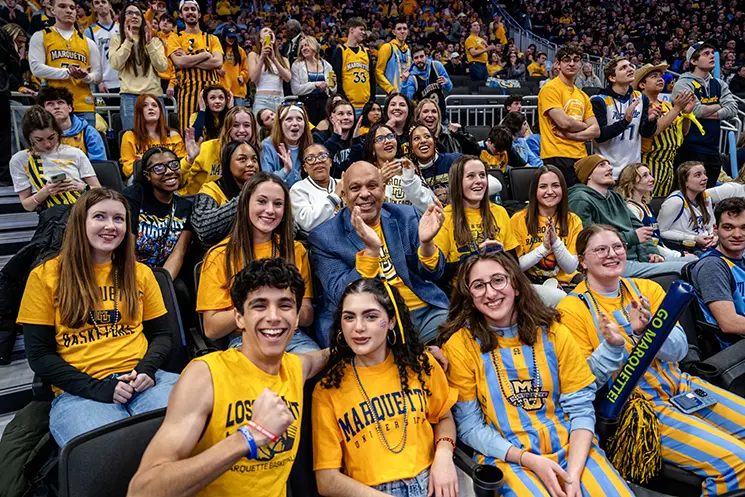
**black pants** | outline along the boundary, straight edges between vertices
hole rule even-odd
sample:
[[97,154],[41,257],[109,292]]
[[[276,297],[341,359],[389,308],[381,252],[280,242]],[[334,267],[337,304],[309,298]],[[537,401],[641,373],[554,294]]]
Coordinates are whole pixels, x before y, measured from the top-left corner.
[[543,159],[544,165],[553,165],[562,171],[568,188],[579,182],[575,172],[574,165],[579,159],[575,158],[557,157]]
[[307,110],[309,120],[312,124],[317,125],[323,120],[327,118],[325,107],[328,99],[328,96],[324,93],[317,94],[312,94],[301,96],[300,98]]
[[679,166],[683,163],[689,161],[697,161],[702,162],[705,168],[707,176],[707,189],[715,186],[721,171],[721,158],[719,154],[701,153],[692,147],[681,147],[678,151],[674,163],[674,169],[675,173],[673,179],[673,189],[679,188],[677,177],[677,171]]
[[[11,156],[11,134],[9,129],[5,132],[0,133],[0,183],[4,183],[11,184],[11,178],[9,170],[9,163]],[[6,94],[0,94],[0,121],[8,123],[11,123],[10,104],[10,95]]]

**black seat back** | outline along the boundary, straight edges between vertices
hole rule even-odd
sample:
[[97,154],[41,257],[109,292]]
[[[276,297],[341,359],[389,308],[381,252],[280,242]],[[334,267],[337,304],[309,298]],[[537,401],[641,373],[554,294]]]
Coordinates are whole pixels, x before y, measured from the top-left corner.
[[165,416],[165,408],[128,418],[91,431],[73,439],[62,450],[59,461],[59,497],[126,497],[129,483],[137,470],[145,450],[162,423]]
[[167,311],[167,317],[172,336],[172,346],[169,354],[161,368],[166,371],[180,374],[191,358],[187,344],[186,337],[172,278],[167,270],[161,267],[151,268],[160,288]]
[[537,168],[524,167],[522,168],[512,168],[509,172],[509,176],[512,199],[521,202],[527,202],[529,198],[529,191],[530,185],[538,170]]
[[649,207],[656,217],[658,215],[663,202],[665,201],[667,197],[662,196],[652,197],[648,203]]
[[119,192],[123,191],[123,184],[119,165],[117,162],[110,160],[104,161],[91,161],[91,163],[98,179],[102,186],[110,188]]
[[[229,336],[217,339],[212,339],[206,336],[204,329],[204,326],[202,313],[198,313],[197,320],[198,329],[201,336],[209,350],[227,350],[230,341]],[[194,267],[193,275],[194,275],[195,288],[198,293],[199,287],[199,283],[203,261],[199,261]]]

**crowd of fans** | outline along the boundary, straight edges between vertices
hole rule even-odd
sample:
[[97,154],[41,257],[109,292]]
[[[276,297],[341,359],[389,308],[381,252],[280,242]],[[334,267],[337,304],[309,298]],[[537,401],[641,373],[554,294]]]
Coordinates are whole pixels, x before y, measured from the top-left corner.
[[[745,318],[745,176],[720,185],[719,142],[721,124],[738,110],[726,81],[713,77],[715,45],[695,40],[685,51],[686,73],[673,85],[671,102],[660,100],[667,64],[636,65],[632,55],[611,58],[603,65],[607,86],[591,98],[577,86],[588,50],[577,42],[563,45],[548,70],[546,54],[511,46],[499,15],[487,22],[468,3],[406,0],[366,6],[362,17],[356,3],[205,5],[181,0],[175,12],[159,0],[147,5],[94,0],[92,13],[70,0],[53,0],[29,19],[28,75],[15,82],[37,102],[22,115],[22,134],[27,148],[13,155],[8,170],[25,210],[53,214],[64,229],[58,255],[30,268],[22,296],[2,296],[17,303],[30,367],[55,390],[48,426],[59,447],[96,427],[168,405],[168,413],[131,485],[130,495],[185,494],[204,488],[208,495],[282,495],[298,449],[305,380],[320,374],[312,401],[314,471],[322,495],[457,495],[457,479],[452,456],[457,438],[475,450],[480,462],[497,466],[505,476],[504,495],[630,496],[628,466],[606,458],[594,440],[596,392],[618,373],[666,295],[653,276],[680,272],[690,263],[700,308],[719,329],[716,343],[723,350],[739,339]],[[634,401],[644,404],[642,425],[662,435],[651,455],[699,474],[705,495],[741,489],[745,480],[745,400],[680,370],[688,349],[685,331],[677,323],[641,380]],[[506,117],[479,142],[447,118],[445,99],[459,66],[473,78],[546,79],[538,96],[538,121],[531,131],[518,95],[506,99]],[[173,345],[163,298],[151,269],[158,266],[171,275],[184,325],[223,350],[194,360],[180,375],[164,370]],[[91,88],[120,94],[122,193],[102,186],[90,161],[106,156]],[[504,174],[513,168],[535,168],[524,205],[500,203]],[[706,411],[678,411],[674,399],[700,389],[718,401]],[[175,97],[179,126],[169,126],[162,97]],[[648,205],[652,193],[667,198],[657,214]],[[704,445],[711,457],[724,462],[715,469],[698,455]],[[19,62],[27,54],[18,32],[12,28]],[[378,88],[387,95],[382,106],[374,101]]]
[[[598,57],[604,62],[618,55],[626,56],[635,65],[667,63],[673,72],[682,73],[691,69],[686,57],[686,49],[700,40],[705,39],[715,44],[721,52],[721,68],[723,78],[727,81],[739,74],[745,64],[745,16],[736,1],[718,0],[712,2],[661,0],[646,2],[625,1],[592,5],[560,0],[518,0],[511,2],[510,9],[519,23],[526,29],[557,44],[572,42],[580,44],[587,55]],[[742,86],[745,69],[738,78]]]

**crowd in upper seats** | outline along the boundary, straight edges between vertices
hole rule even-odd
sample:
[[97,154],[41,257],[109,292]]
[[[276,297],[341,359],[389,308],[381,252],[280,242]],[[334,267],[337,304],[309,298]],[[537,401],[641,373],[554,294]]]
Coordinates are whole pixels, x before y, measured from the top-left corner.
[[[700,304],[719,327],[722,348],[736,341],[744,310],[745,188],[743,179],[717,186],[720,120],[731,117],[733,101],[725,82],[711,77],[715,50],[708,42],[691,45],[685,57],[694,70],[674,85],[672,104],[657,101],[666,66],[633,67],[628,59],[616,58],[606,64],[607,89],[592,99],[575,86],[585,52],[576,43],[563,46],[538,97],[538,132],[530,132],[518,98],[510,98],[505,119],[479,143],[448,122],[440,103],[449,81],[431,57],[421,78],[413,74],[423,51],[408,47],[409,23],[394,19],[390,41],[378,48],[378,64],[362,45],[370,22],[351,15],[344,26],[347,43],[336,47],[330,65],[318,58],[320,43],[290,22],[282,36],[264,22],[253,52],[240,54],[232,45],[200,30],[201,6],[193,0],[181,0],[178,14],[186,27],[163,43],[153,24],[175,26],[160,9],[126,4],[109,50],[124,50],[120,84],[123,115],[131,115],[132,127],[122,135],[122,176],[129,184],[122,194],[101,186],[88,157],[102,145],[86,106],[91,84],[101,84],[99,71],[36,60],[49,81],[21,122],[27,148],[14,155],[10,164],[14,187],[27,210],[70,209],[60,254],[31,270],[18,314],[32,369],[55,388],[49,427],[59,446],[96,427],[168,404],[169,413],[131,487],[132,496],[208,488],[214,495],[229,495],[259,482],[268,495],[281,495],[297,448],[303,381],[322,373],[312,401],[317,485],[323,495],[360,494],[371,489],[398,496],[409,486],[451,496],[457,483],[452,458],[456,436],[475,450],[480,461],[503,470],[508,495],[632,495],[625,481],[593,440],[595,393],[619,370],[664,298],[664,290],[648,277],[681,270],[694,260],[732,282],[730,286],[693,274]],[[637,389],[662,437],[658,455],[703,477],[702,491],[711,494],[740,489],[745,478],[745,401],[679,369],[688,349],[684,330],[677,324]],[[150,267],[162,267],[171,275],[184,322],[228,349],[192,362],[181,377],[161,369],[172,346],[163,299]],[[55,26],[34,34],[44,57],[63,45],[91,56],[98,48],[75,31],[74,2],[54,0]],[[526,205],[500,205],[498,171],[535,167]],[[677,412],[669,398],[701,387],[719,400],[706,415]],[[175,80],[181,130],[167,127],[161,97]],[[656,218],[648,203],[658,182],[666,199]],[[246,74],[225,82],[226,65],[246,60]],[[698,456],[701,445],[724,464],[714,469]],[[241,79],[257,86],[253,97],[232,91]],[[143,85],[132,95],[123,90],[128,72]],[[374,103],[373,78],[388,94],[382,106]],[[299,91],[301,99],[285,99],[285,82]],[[437,339],[442,349],[423,349]],[[95,0],[101,12],[111,4]]]

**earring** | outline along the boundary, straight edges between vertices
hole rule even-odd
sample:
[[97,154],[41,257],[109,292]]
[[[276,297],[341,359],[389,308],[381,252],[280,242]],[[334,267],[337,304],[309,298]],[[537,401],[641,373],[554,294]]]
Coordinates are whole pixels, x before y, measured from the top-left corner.
[[346,342],[344,341],[343,340],[343,335],[340,331],[336,336],[336,340],[337,344],[340,348],[344,348],[346,346]]
[[[387,335],[387,341],[390,346],[394,346],[396,344],[397,340],[397,335],[394,328],[394,330],[390,330],[394,332],[392,333]],[[393,336],[393,340],[390,339],[391,336]]]

